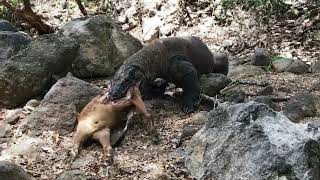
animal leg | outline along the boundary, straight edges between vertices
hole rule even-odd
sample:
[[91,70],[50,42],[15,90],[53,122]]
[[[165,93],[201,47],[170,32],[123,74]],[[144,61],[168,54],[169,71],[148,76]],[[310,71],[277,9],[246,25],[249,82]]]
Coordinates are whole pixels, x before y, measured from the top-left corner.
[[154,126],[154,120],[149,112],[148,112],[142,99],[138,88],[136,87],[135,86],[133,90],[130,90],[132,94],[131,95],[131,102],[135,105],[136,109],[139,113],[143,115],[144,120],[145,120],[148,122],[149,126],[149,134],[151,135],[153,143],[158,144],[159,142],[159,137],[157,132]]
[[110,130],[109,128],[105,128],[101,130],[94,133],[93,136],[94,139],[98,140],[103,147],[104,155],[103,154],[103,159],[105,159],[108,164],[112,164],[113,160],[113,150],[111,145],[110,136]]
[[193,65],[190,62],[179,59],[175,61],[174,61],[170,69],[171,79],[181,86],[183,90],[182,101],[182,111],[188,114],[194,112],[196,108],[196,105],[199,99],[200,93],[200,85],[197,73],[197,71]]
[[72,161],[73,161],[77,158],[78,158],[79,155],[82,148],[81,149],[82,145],[82,144],[84,140],[84,138],[81,134],[79,130],[77,130],[75,135],[74,136],[74,146],[71,151]]

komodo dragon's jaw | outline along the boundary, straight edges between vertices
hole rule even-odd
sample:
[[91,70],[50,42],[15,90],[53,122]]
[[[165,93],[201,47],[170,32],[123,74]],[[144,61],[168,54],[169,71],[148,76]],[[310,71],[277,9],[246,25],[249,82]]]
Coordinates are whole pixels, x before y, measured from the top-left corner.
[[112,79],[111,81],[111,85],[110,90],[108,94],[108,100],[112,101],[115,100],[123,98],[126,94],[130,87],[134,86],[135,85],[145,77],[144,72],[139,68],[135,66],[123,64],[120,68],[116,73]]

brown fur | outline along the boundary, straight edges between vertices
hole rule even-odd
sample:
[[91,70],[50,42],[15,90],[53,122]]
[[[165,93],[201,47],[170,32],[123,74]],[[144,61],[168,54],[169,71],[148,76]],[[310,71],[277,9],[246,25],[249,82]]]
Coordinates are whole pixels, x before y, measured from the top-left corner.
[[[84,108],[81,112],[78,118],[78,123],[77,130],[74,137],[75,147],[75,157],[79,154],[80,148],[83,142],[91,138],[98,140],[103,147],[105,154],[105,158],[112,161],[113,152],[112,148],[111,139],[111,130],[117,128],[127,120],[124,116],[128,116],[129,112],[135,108],[139,113],[143,114],[144,118],[149,120],[150,124],[150,129],[154,131],[153,121],[146,109],[146,108],[141,98],[140,92],[137,86],[135,86],[129,90],[126,97],[122,99],[115,101],[110,101],[105,103],[101,100],[104,99],[102,95],[99,95],[92,99]],[[121,133],[126,133],[127,129],[127,124],[125,130]]]

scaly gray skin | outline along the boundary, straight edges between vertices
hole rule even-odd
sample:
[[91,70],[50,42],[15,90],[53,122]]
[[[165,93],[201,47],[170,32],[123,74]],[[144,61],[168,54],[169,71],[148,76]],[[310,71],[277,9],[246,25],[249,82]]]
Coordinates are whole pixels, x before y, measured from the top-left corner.
[[183,88],[182,106],[182,110],[186,113],[194,112],[200,93],[200,88],[198,75],[209,73],[221,73],[227,75],[228,71],[228,61],[226,56],[219,56],[215,58],[214,57],[208,48],[199,38],[191,36],[185,37],[173,37],[155,40],[147,44],[139,51],[127,59],[115,74],[111,81],[111,88],[109,92],[108,99],[113,100],[119,99],[123,97],[131,86],[135,85],[138,81],[149,82],[157,78],[162,78]]

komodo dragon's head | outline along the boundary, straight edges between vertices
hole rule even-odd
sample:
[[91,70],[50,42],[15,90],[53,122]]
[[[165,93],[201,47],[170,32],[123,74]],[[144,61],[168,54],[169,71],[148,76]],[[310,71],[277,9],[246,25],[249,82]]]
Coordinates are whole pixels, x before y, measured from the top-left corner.
[[115,74],[111,81],[111,85],[110,90],[108,94],[108,100],[112,100],[111,101],[119,99],[124,97],[129,89],[129,88],[134,86],[140,81],[141,81],[144,75],[144,73],[138,67],[130,65],[123,64]]

